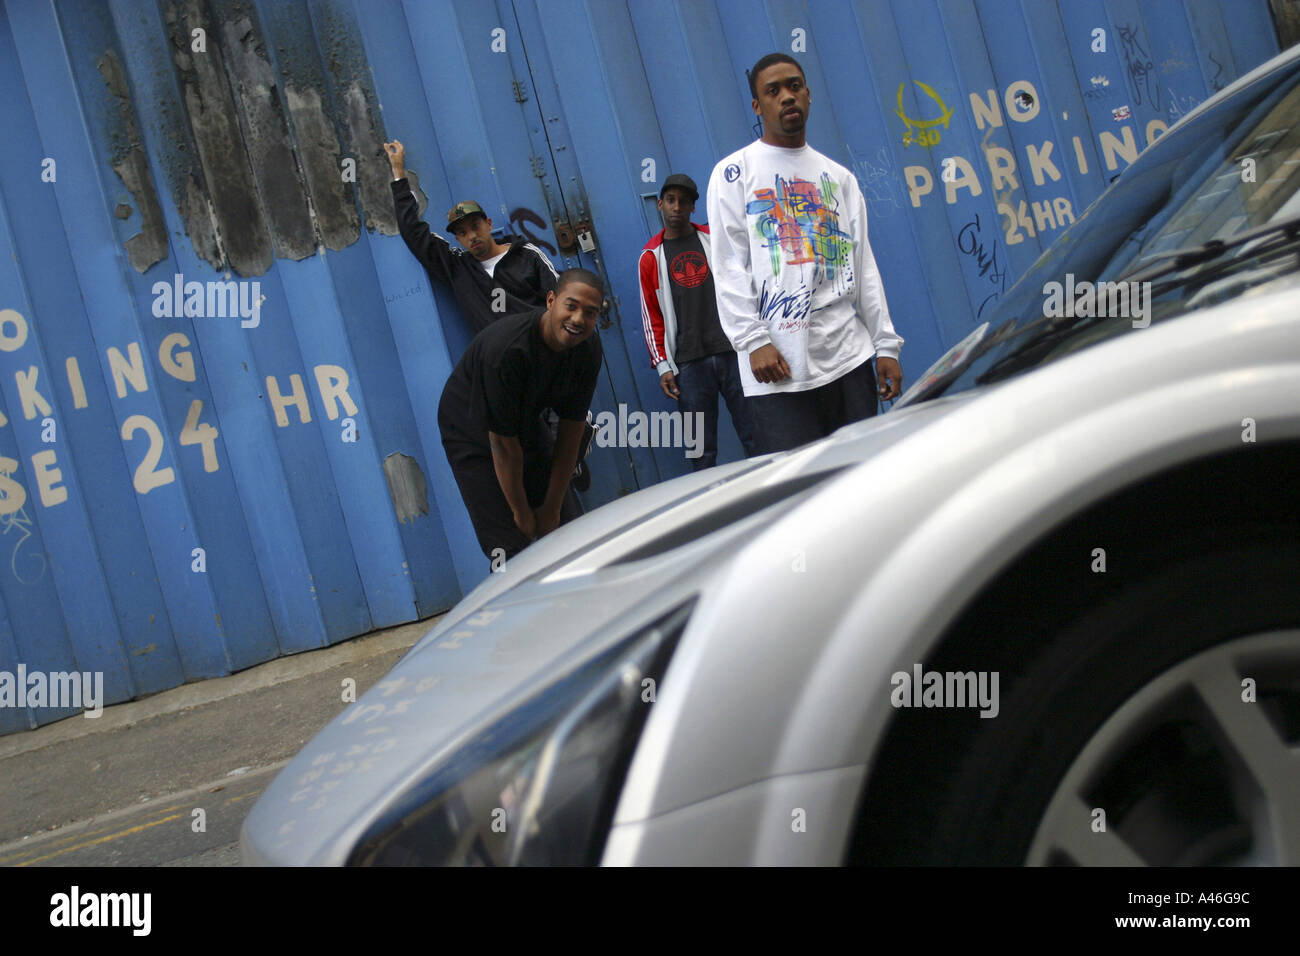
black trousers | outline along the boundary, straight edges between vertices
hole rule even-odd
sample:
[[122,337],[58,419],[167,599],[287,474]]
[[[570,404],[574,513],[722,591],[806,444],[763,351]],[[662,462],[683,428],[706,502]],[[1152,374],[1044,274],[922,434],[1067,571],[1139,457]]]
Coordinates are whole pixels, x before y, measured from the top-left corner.
[[752,396],[747,397],[758,455],[788,450],[826,436],[844,425],[873,416],[878,412],[878,399],[873,363],[869,360],[832,382],[808,391]]
[[[499,558],[508,559],[523,550],[530,542],[516,524],[510,507],[500,486],[491,455],[480,446],[465,443],[444,441],[444,449],[481,548],[490,561]],[[550,480],[552,458],[536,449],[524,448],[523,481],[529,505],[535,509],[544,503]],[[560,523],[564,524],[583,513],[574,490],[568,487],[561,508]]]

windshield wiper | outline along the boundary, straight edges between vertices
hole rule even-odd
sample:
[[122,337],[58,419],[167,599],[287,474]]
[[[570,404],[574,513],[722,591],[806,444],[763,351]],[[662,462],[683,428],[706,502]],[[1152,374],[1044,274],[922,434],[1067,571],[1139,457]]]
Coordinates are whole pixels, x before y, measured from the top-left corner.
[[975,379],[976,384],[986,384],[1006,378],[1024,369],[1038,364],[1044,356],[1062,341],[1101,321],[1110,319],[1105,315],[1079,317],[1046,318],[1026,326],[1021,330],[1021,334],[1030,336],[1019,346],[998,360]]
[[[1220,261],[1227,252],[1261,238],[1272,239],[1258,250],[1259,254],[1275,251],[1300,238],[1300,215],[1240,232],[1226,239],[1211,240],[1198,246],[1164,252],[1151,257],[1144,266],[1121,275],[1116,284],[1146,282],[1196,266],[1201,268],[1156,284],[1152,287],[1152,299],[1164,291],[1228,268],[1231,264]],[[1026,326],[1020,333],[1029,337],[1019,347],[996,362],[975,380],[980,385],[1000,380],[1036,364],[1062,341],[1078,334],[1109,317],[1105,315],[1081,317],[1067,316],[1043,320]]]
[[1273,235],[1264,237],[1259,246],[1252,248],[1244,256],[1222,257],[1201,263],[1182,274],[1155,282],[1152,287],[1153,299],[1171,290],[1194,283],[1204,285],[1227,273],[1243,271],[1243,262],[1256,261],[1274,257],[1278,254],[1294,250],[1300,238],[1300,231],[1279,231]]
[[1254,228],[1237,233],[1225,239],[1212,239],[1197,246],[1158,253],[1148,258],[1142,267],[1123,274],[1116,282],[1141,282],[1153,280],[1198,264],[1207,263],[1220,258],[1228,251],[1261,237],[1275,235],[1293,239],[1300,234],[1300,215],[1278,222],[1266,223]]

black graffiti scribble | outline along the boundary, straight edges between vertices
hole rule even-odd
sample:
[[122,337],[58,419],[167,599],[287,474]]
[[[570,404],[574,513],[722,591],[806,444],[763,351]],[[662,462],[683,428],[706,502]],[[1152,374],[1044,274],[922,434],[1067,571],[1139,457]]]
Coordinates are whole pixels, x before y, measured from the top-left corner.
[[991,301],[996,300],[1005,289],[1006,283],[1006,271],[999,263],[999,245],[995,238],[989,247],[982,241],[980,219],[977,214],[973,220],[965,224],[959,232],[957,238],[959,251],[974,260],[978,268],[978,275],[991,283],[997,290],[984,299],[977,310],[977,319],[981,315],[984,307]]
[[1221,90],[1225,87],[1220,78],[1224,69],[1224,65],[1220,63],[1213,52],[1210,52],[1208,56],[1211,63],[1216,67],[1216,71],[1211,80],[1212,89],[1216,92]]
[[528,228],[526,222],[544,228],[548,225],[546,221],[534,211],[525,207],[518,207],[510,213],[509,221],[528,241],[544,249],[552,256],[557,254],[556,248],[532,233]]
[[1154,64],[1138,38],[1138,30],[1130,25],[1126,24],[1119,27],[1118,33],[1120,38],[1127,71],[1132,81],[1134,92],[1135,104],[1142,105],[1142,92],[1144,88],[1150,103],[1156,110],[1160,110],[1160,90],[1154,76]]
[[774,289],[770,289],[765,279],[760,295],[759,309],[763,321],[769,324],[779,319],[778,330],[785,331],[806,327],[813,292],[805,287],[789,292],[778,292]]

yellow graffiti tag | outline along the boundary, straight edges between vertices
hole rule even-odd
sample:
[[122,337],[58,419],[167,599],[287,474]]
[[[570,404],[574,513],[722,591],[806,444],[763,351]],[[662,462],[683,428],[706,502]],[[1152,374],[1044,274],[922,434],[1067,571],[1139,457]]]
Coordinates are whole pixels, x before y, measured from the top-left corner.
[[941,112],[940,118],[930,120],[914,119],[906,115],[903,105],[903,95],[905,84],[900,83],[897,93],[897,107],[896,112],[907,128],[903,140],[904,147],[914,144],[928,147],[938,145],[940,141],[939,127],[947,128],[954,109],[947,106],[932,87],[920,81],[913,81],[921,90],[939,105]]

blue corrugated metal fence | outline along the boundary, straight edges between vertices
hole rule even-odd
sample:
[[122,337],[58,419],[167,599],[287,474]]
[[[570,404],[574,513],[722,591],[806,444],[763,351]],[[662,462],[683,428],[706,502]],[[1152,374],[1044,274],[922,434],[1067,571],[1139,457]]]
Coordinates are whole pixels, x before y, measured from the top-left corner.
[[[7,0],[0,21],[0,100],[7,140],[0,170],[0,733],[26,728],[76,711],[6,699],[6,673],[101,671],[106,702],[116,702],[446,609],[487,571],[440,447],[434,415],[442,384],[469,337],[450,295],[431,286],[396,234],[383,140],[400,137],[434,229],[455,200],[477,198],[501,228],[541,243],[559,268],[582,264],[606,275],[612,307],[601,332],[607,359],[593,410],[668,410],[643,346],[634,267],[642,244],[660,227],[653,201],[670,171],[707,181],[713,162],[756,136],[744,71],[764,52],[791,51],[805,67],[813,97],[808,141],[854,170],[869,201],[870,233],[911,377],[971,330],[981,314],[1145,146],[1192,106],[1278,51],[1266,0],[617,0]],[[589,507],[688,469],[679,449],[596,449]],[[590,228],[595,250],[579,253],[569,235]],[[740,453],[724,425],[724,461]]]

